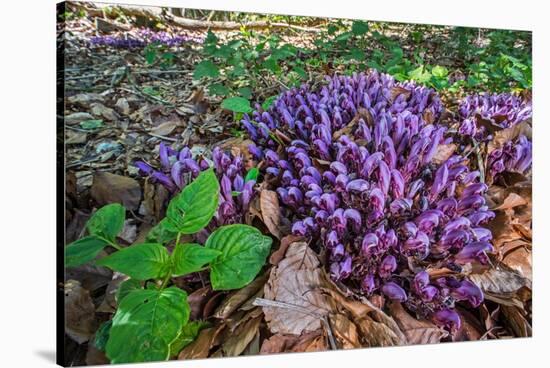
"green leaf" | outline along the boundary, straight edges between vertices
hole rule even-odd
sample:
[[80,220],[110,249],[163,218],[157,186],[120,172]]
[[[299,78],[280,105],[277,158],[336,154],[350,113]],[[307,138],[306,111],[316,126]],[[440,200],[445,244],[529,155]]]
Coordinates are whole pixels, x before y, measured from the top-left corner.
[[220,227],[210,235],[205,245],[208,248],[216,249],[222,252],[210,265],[211,271],[210,278],[213,290],[224,290],[235,289],[243,287],[252,281],[259,272],[264,264],[271,247],[272,239],[262,235],[258,229],[247,225],[237,224]]
[[187,294],[176,286],[161,290],[147,290],[143,289],[130,292],[121,302],[114,316],[109,339],[106,346],[106,354],[112,364],[167,360],[170,356],[170,346],[178,336],[183,326],[188,322],[190,310],[187,300]]
[[363,35],[367,33],[369,28],[368,25],[368,23],[363,21],[354,21],[352,25],[352,33],[356,35],[357,36]]
[[212,83],[208,88],[210,96],[211,95],[223,96],[227,96],[228,95],[230,91],[227,87],[220,83]]
[[233,97],[225,99],[224,99],[221,105],[222,108],[235,112],[249,113],[253,111],[253,110],[248,99],[241,97]]
[[105,206],[96,211],[88,221],[87,224],[87,228],[90,234],[103,238],[114,243],[116,237],[123,227],[125,218],[125,208],[121,205],[117,203],[113,203]]
[[448,74],[448,70],[444,67],[440,66],[436,66],[432,68],[432,74],[434,77],[443,78],[447,76]]
[[168,222],[172,229],[183,234],[193,234],[201,230],[209,223],[215,212],[218,206],[219,189],[219,182],[212,168],[200,173],[198,177],[190,184],[185,187],[182,192],[172,199],[168,205],[167,214]]
[[182,328],[179,334],[175,340],[170,344],[170,357],[174,357],[179,354],[181,350],[195,340],[201,330],[211,325],[207,322],[198,320],[190,322]]
[[151,46],[148,46],[145,50],[145,57],[147,64],[151,64],[155,61],[157,52],[155,48]]
[[90,120],[86,120],[81,122],[80,125],[82,129],[88,130],[92,130],[97,129],[103,126],[103,120],[99,119],[92,119]]
[[245,183],[250,180],[257,180],[259,173],[259,172],[258,168],[254,167],[247,172],[247,173],[244,180]]
[[116,292],[115,297],[117,304],[119,304],[124,297],[128,295],[131,291],[135,290],[142,289],[142,286],[140,281],[135,279],[127,279],[120,284]]
[[153,243],[158,243],[165,244],[177,238],[177,233],[170,224],[168,219],[164,218],[156,225],[150,230],[146,237],[146,242]]
[[101,325],[96,332],[95,335],[93,342],[94,346],[99,350],[104,352],[106,347],[106,345],[110,335],[110,330],[112,326],[112,320],[108,320]]
[[195,69],[193,74],[193,78],[195,79],[199,79],[202,77],[210,77],[214,78],[219,76],[219,69],[212,61],[208,60],[204,60],[195,66]]
[[242,87],[237,90],[241,96],[247,99],[250,99],[252,96],[252,89],[249,87]]
[[70,244],[65,247],[65,267],[75,267],[94,260],[103,248],[109,244],[107,242],[94,236],[89,236],[78,240]]
[[160,244],[148,243],[133,245],[127,248],[125,248],[97,261],[98,265],[109,267],[113,270],[120,272],[138,280],[146,280],[156,278],[161,278],[167,275],[170,269],[170,258],[166,248]]
[[176,277],[186,275],[200,270],[205,265],[213,260],[222,253],[219,250],[207,248],[197,244],[178,244],[172,254],[172,276]]

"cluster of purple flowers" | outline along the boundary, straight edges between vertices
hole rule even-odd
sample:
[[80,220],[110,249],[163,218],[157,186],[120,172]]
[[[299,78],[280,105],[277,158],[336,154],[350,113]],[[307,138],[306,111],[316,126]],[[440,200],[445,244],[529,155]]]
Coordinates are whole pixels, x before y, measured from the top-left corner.
[[90,39],[90,44],[95,45],[108,46],[120,48],[138,48],[147,46],[149,44],[156,43],[171,47],[179,46],[185,43],[193,42],[194,43],[203,43],[204,39],[205,38],[196,36],[183,34],[173,35],[166,32],[158,32],[147,29],[140,29],[137,33],[137,35],[131,35],[129,34],[113,36],[95,36]]
[[[264,161],[266,180],[276,184],[284,215],[293,221],[292,233],[314,239],[313,244],[322,244],[332,278],[345,284],[357,293],[368,297],[377,294],[402,302],[411,310],[452,331],[460,328],[460,318],[454,309],[454,302],[467,301],[476,308],[484,300],[481,290],[470,281],[452,276],[430,278],[429,269],[445,267],[456,272],[469,262],[488,263],[487,253],[494,251],[491,243],[492,233],[482,226],[494,217],[485,202],[483,194],[489,188],[478,180],[479,172],[469,170],[466,160],[461,155],[454,155],[439,165],[431,161],[440,145],[450,142],[445,138],[446,128],[437,124],[443,108],[438,96],[433,90],[410,83],[398,83],[388,75],[372,72],[368,75],[336,76],[327,79],[328,84],[313,92],[306,85],[284,92],[266,112],[260,109],[243,118],[242,123],[255,145],[250,147],[251,154]],[[293,140],[285,147],[275,151],[276,145],[272,138],[276,130]]]
[[[242,222],[244,216],[254,195],[255,180],[245,180],[246,174],[242,155],[234,156],[221,150],[218,146],[212,153],[213,166],[220,182],[220,189],[219,206],[212,225],[214,227]],[[149,177],[155,182],[160,183],[173,194],[181,190],[204,170],[211,166],[209,161],[203,156],[193,158],[191,150],[187,146],[178,152],[161,142],[159,147],[160,169],[155,169],[150,165],[142,161],[135,162],[135,166],[139,169],[141,175]]]
[[532,114],[532,106],[531,102],[524,99],[520,96],[511,93],[491,94],[487,94],[472,95],[468,96],[460,103],[458,112],[462,121],[459,130],[459,134],[474,137],[480,141],[489,140],[491,139],[490,135],[486,132],[485,127],[477,125],[477,119],[482,119],[487,120],[503,128],[508,128],[531,118]]
[[[532,103],[517,95],[508,93],[492,94],[472,95],[465,98],[459,106],[459,114],[462,121],[458,131],[460,135],[473,137],[480,141],[488,141],[493,138],[484,128],[477,123],[478,119],[484,119],[503,128],[508,128],[532,118]],[[505,171],[524,174],[530,170],[532,159],[532,143],[523,135],[506,143],[503,148],[492,151],[488,158],[487,167],[488,176],[493,179],[499,174]]]
[[496,149],[491,152],[488,157],[487,164],[489,176],[493,178],[504,171],[525,174],[530,170],[532,161],[532,143],[523,135],[518,136],[515,140],[506,142],[502,148]]

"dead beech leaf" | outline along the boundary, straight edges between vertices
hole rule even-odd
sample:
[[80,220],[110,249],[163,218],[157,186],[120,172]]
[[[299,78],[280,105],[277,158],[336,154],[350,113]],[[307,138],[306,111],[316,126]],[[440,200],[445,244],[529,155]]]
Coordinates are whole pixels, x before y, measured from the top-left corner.
[[106,172],[96,172],[94,175],[91,191],[91,195],[100,207],[101,206],[111,203],[120,203],[127,209],[136,211],[138,209],[141,199],[141,188],[138,182],[131,178]]
[[123,115],[127,115],[126,116],[130,114],[130,107],[127,99],[122,97],[118,99],[115,105],[115,109],[120,113]]
[[502,262],[512,269],[516,271],[532,283],[532,254],[529,250],[524,247],[519,247],[510,252],[504,256]]
[[94,119],[93,115],[90,114],[86,112],[77,112],[68,115],[64,117],[64,123],[67,125],[76,125],[84,121],[88,120],[92,120]]
[[281,238],[280,225],[280,210],[278,196],[276,192],[269,190],[263,189],[260,194],[260,208],[263,221],[266,226],[270,232],[272,234],[279,239]]
[[212,296],[214,293],[209,285],[204,287],[196,290],[189,295],[187,300],[189,304],[191,313],[190,314],[190,319],[194,320],[202,318],[203,314],[203,309],[207,302]]
[[257,333],[260,325],[264,316],[260,315],[246,322],[242,325],[223,343],[222,348],[225,356],[238,356],[245,350],[249,343],[253,340]]
[[356,114],[350,122],[344,127],[338,130],[333,133],[333,139],[339,139],[342,135],[346,135],[351,136],[361,118],[369,126],[374,126],[374,120],[372,116],[368,110],[364,108],[359,108]]
[[390,92],[391,94],[390,102],[393,102],[397,97],[398,96],[402,94],[405,95],[405,100],[408,100],[411,94],[411,90],[401,87],[393,87]]
[[74,144],[82,144],[87,142],[87,133],[79,131],[66,130],[65,144],[69,145]]
[[116,309],[117,303],[116,298],[116,294],[121,283],[129,279],[129,277],[119,272],[115,272],[111,281],[108,285],[105,294],[105,298],[97,309],[97,312],[108,313],[114,313]]
[[448,333],[431,322],[426,320],[414,318],[404,309],[401,303],[393,302],[390,305],[390,313],[399,326],[406,338],[407,344],[431,344],[440,342],[442,338],[448,336]]
[[336,309],[333,301],[321,292],[320,288],[327,285],[321,271],[319,261],[314,253],[305,242],[298,242],[290,245],[285,258],[271,272],[270,277],[264,288],[265,298],[274,301],[297,307],[295,310],[286,308],[268,307],[264,306],[263,309],[267,323],[272,333],[287,333],[299,335],[304,331],[313,331],[321,328],[321,319]]
[[357,326],[345,316],[341,314],[331,314],[329,320],[334,334],[339,343],[340,347],[343,349],[352,349],[361,347],[360,338]]
[[498,207],[494,208],[491,209],[494,210],[504,210],[524,205],[528,203],[524,198],[517,194],[513,192],[511,192]]
[[286,252],[291,243],[297,242],[304,239],[302,237],[290,234],[281,239],[279,248],[270,255],[269,262],[273,265],[277,265],[285,256]]
[[67,99],[70,105],[71,104],[86,108],[89,108],[92,103],[102,102],[104,101],[104,97],[100,94],[94,93],[81,93],[67,98]]
[[339,290],[335,284],[329,281],[330,288],[324,288],[323,292],[330,294],[338,306],[342,306],[346,310],[351,313],[353,322],[359,327],[362,339],[365,345],[370,347],[403,345],[407,342],[405,336],[394,319],[376,307],[367,299],[363,299],[359,301],[352,300],[344,295],[341,290]]
[[455,153],[457,146],[456,144],[452,143],[448,144],[439,145],[437,149],[435,154],[432,159],[432,162],[438,165],[441,164],[446,161]]
[[495,132],[493,140],[488,144],[488,153],[490,153],[494,150],[502,147],[505,143],[514,139],[521,135],[525,135],[528,139],[532,139],[532,129],[530,123],[532,123],[528,120],[508,128],[502,129]]
[[521,309],[516,307],[503,305],[502,308],[502,312],[505,318],[505,320],[513,332],[517,337],[532,337],[532,330],[531,326],[527,320],[522,313]]
[[301,352],[324,351],[328,349],[321,329],[300,335],[282,334],[276,334],[265,340],[262,345],[260,350],[260,354],[269,354],[287,352]]
[[64,286],[65,300],[64,298],[65,308],[65,332],[75,341],[80,344],[87,342],[93,335],[96,329],[95,316],[95,307],[88,291],[82,287],[78,281],[74,280],[68,280]]
[[265,273],[257,278],[252,282],[243,288],[236,291],[232,293],[227,297],[224,300],[214,313],[213,317],[221,319],[226,319],[236,310],[247,301],[256,295],[258,291],[263,288],[269,276],[269,272],[265,272]]
[[178,126],[178,122],[174,120],[170,120],[163,123],[157,126],[151,130],[151,133],[162,136],[167,136],[174,131],[174,129]]
[[207,358],[212,347],[216,345],[216,339],[223,330],[225,328],[225,324],[221,324],[221,325],[209,328],[203,329],[192,343],[188,345],[180,352],[178,356],[178,360],[194,359],[198,359]]
[[470,274],[468,278],[485,292],[497,295],[509,295],[514,293],[525,286],[531,287],[529,282],[530,281],[515,271],[502,269],[494,269],[492,268],[480,274]]
[[118,114],[112,109],[100,103],[94,103],[90,105],[90,110],[91,114],[97,117],[102,117],[107,120],[110,121],[117,121],[119,118]]

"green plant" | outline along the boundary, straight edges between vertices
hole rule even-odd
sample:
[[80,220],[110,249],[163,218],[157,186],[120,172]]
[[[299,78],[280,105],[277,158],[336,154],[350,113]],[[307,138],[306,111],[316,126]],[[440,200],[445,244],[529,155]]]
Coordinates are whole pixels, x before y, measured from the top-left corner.
[[[174,286],[168,286],[172,278],[210,269],[210,279],[213,290],[229,290],[243,287],[252,281],[263,267],[273,241],[254,227],[240,224],[223,226],[213,231],[204,245],[180,242],[182,235],[194,234],[206,227],[217,210],[220,187],[213,169],[203,172],[169,202],[166,216],[148,235],[146,243],[132,245],[125,248],[115,242],[124,225],[125,209],[119,204],[107,205],[98,210],[87,223],[89,235],[68,245],[65,250],[66,266],[71,267],[90,262],[106,267],[131,277],[120,285],[117,295],[118,308],[111,321],[101,327],[96,338],[96,346],[103,347],[112,363],[120,363],[165,360],[176,354],[195,338],[204,323],[200,321],[189,322],[190,311],[186,292]],[[98,255],[106,247],[113,247],[116,251],[97,260]],[[169,252],[167,246],[173,243],[173,250]]]

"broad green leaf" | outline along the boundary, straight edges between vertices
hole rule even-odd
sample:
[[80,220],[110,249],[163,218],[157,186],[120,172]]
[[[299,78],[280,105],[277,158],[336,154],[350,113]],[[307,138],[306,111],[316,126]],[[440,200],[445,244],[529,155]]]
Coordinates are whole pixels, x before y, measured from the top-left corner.
[[249,113],[253,111],[253,110],[248,99],[241,97],[233,97],[225,99],[224,99],[221,105],[222,108],[236,112]]
[[109,244],[107,242],[94,236],[87,236],[70,244],[65,247],[65,267],[75,267],[94,260],[103,248]]
[[114,316],[109,339],[106,346],[106,354],[112,364],[167,360],[170,356],[170,345],[178,336],[182,328],[188,322],[190,310],[187,300],[187,294],[176,286],[161,290],[147,290],[143,289],[130,292],[121,302]]
[[258,229],[247,225],[237,224],[220,227],[210,235],[205,245],[206,247],[219,250],[223,253],[210,264],[211,272],[210,277],[213,290],[224,290],[235,289],[243,287],[252,281],[260,271],[265,262],[271,248],[272,238],[262,235]]
[[352,33],[358,36],[362,35],[368,32],[369,26],[368,28],[368,23],[363,21],[354,21],[352,25]]
[[200,173],[198,177],[190,184],[188,185],[175,197],[169,203],[166,216],[168,220],[169,229],[185,234],[193,234],[204,228],[210,221],[214,214],[218,206],[219,189],[219,182],[212,168]]
[[105,206],[97,210],[87,222],[87,228],[90,234],[103,238],[114,243],[116,237],[123,227],[125,218],[125,208],[120,204],[114,203]]
[[195,79],[199,79],[203,77],[210,77],[214,78],[219,76],[219,69],[212,61],[208,60],[205,60],[196,65],[193,75],[194,80]]
[[209,326],[210,324],[204,321],[194,321],[190,322],[182,328],[177,338],[171,343],[170,347],[170,357],[174,357],[179,354],[181,350],[195,340],[201,330]]
[[444,67],[440,66],[436,66],[432,68],[432,74],[434,77],[443,78],[448,75],[448,70]]
[[117,304],[119,304],[124,297],[128,295],[131,291],[135,290],[142,289],[142,286],[140,281],[135,279],[127,279],[120,284],[116,292],[115,297]]
[[213,260],[222,253],[218,250],[209,248],[196,244],[178,244],[174,250],[171,257],[172,265],[172,276],[183,276],[200,270],[205,265]]
[[261,105],[263,110],[268,110],[271,106],[277,99],[280,96],[271,96],[267,98]]
[[133,245],[116,252],[98,261],[97,264],[111,268],[112,270],[120,272],[133,278],[139,280],[146,280],[156,278],[161,278],[167,275],[170,269],[170,257],[165,247],[160,244],[148,243]]
[[220,83],[212,83],[208,88],[210,96],[211,95],[224,96],[228,95],[230,91],[227,87]]
[[164,218],[156,225],[150,230],[146,237],[146,242],[154,243],[158,243],[165,244],[177,238],[177,233],[170,224],[168,219]]
[[252,89],[249,87],[241,87],[243,88],[239,88],[238,91],[241,96],[247,99],[250,99],[252,96]]
[[86,120],[81,122],[80,125],[82,129],[89,130],[97,129],[103,126],[103,120],[99,119],[94,119],[90,120]]
[[259,171],[258,168],[254,167],[253,166],[247,173],[244,180],[245,183],[249,181],[249,180],[253,180],[257,181],[258,175],[259,175]]
[[106,345],[109,338],[110,332],[110,330],[112,326],[112,320],[108,320],[101,325],[96,332],[94,338],[93,343],[97,349],[101,351],[105,351]]

